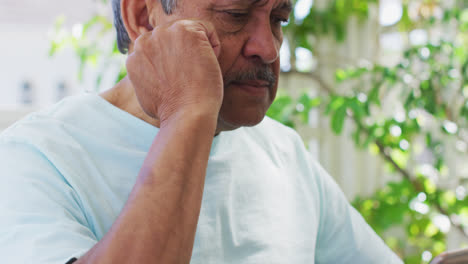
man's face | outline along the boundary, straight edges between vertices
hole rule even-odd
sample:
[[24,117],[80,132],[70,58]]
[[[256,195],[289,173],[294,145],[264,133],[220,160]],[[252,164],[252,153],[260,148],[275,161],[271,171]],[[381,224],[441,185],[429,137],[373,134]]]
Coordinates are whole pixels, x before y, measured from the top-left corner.
[[218,58],[224,79],[224,97],[219,116],[218,128],[229,130],[242,126],[251,126],[257,124],[263,119],[265,114],[275,97],[277,89],[279,72],[279,51],[283,38],[281,23],[288,19],[291,8],[290,0],[178,0],[177,7],[171,16],[167,16],[161,11],[157,11],[156,18],[157,25],[180,19],[197,19],[211,22],[215,27],[221,43],[221,52]]

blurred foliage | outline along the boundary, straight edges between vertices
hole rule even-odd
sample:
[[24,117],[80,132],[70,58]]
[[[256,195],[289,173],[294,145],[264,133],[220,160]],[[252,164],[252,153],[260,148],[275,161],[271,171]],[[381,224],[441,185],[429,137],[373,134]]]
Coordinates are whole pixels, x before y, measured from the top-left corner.
[[[95,84],[95,90],[102,90],[101,83],[102,79],[107,75],[113,75],[116,82],[120,81],[126,74],[126,69],[124,63],[124,57],[118,50],[116,41],[112,41],[110,46],[108,41],[102,41],[107,37],[111,37],[114,30],[113,24],[105,14],[96,14],[91,18],[82,24],[75,24],[71,30],[67,30],[65,25],[66,21],[65,17],[61,16],[57,18],[53,30],[53,36],[50,47],[49,54],[52,57],[67,48],[71,48],[78,58],[79,62],[79,68],[77,75],[79,81],[83,81],[86,67],[95,69],[99,67],[99,69],[94,71],[97,73]],[[110,65],[120,65],[119,71],[115,72]],[[103,4],[106,4],[107,0],[102,0]]]
[[[466,195],[466,172],[459,171],[452,165],[467,158],[468,134],[468,12],[467,3],[454,1],[452,6],[444,6],[442,1],[404,1],[402,17],[394,27],[403,35],[414,29],[421,29],[427,32],[436,29],[453,34],[442,34],[438,39],[419,46],[408,45],[403,52],[399,63],[394,66],[379,65],[377,61],[368,62],[366,67],[351,66],[344,69],[336,69],[334,87],[323,87],[323,96],[310,98],[309,102],[302,96],[297,101],[287,96],[280,96],[271,116],[293,127],[301,123],[293,116],[304,115],[307,111],[299,113],[293,105],[319,106],[322,113],[329,116],[332,130],[337,134],[343,133],[346,119],[352,120],[354,131],[349,135],[357,145],[381,156],[387,163],[390,170],[402,176],[396,179],[370,197],[356,197],[353,204],[385,242],[408,263],[427,263],[431,259],[422,257],[424,252],[435,256],[446,250],[446,240],[449,226],[467,238],[468,217],[468,199]],[[310,14],[302,21],[286,27],[294,31],[295,45],[317,52],[308,40],[333,35],[339,44],[346,35],[342,31],[344,23],[337,23],[333,15],[324,20],[320,14],[337,12],[336,2],[332,2],[328,9],[316,12],[313,7]],[[367,11],[349,8],[346,15],[341,15],[340,19],[347,20],[351,15],[365,20]],[[450,182],[450,188],[439,186],[444,182]],[[369,7],[375,1],[368,1]],[[310,103],[320,101],[320,105]]]
[[[267,115],[291,127],[307,124],[311,111],[319,111],[330,118],[331,129],[337,134],[347,133],[345,127],[346,120],[352,121],[352,132],[349,136],[357,146],[382,157],[388,163],[388,169],[399,176],[369,197],[356,197],[353,204],[388,245],[408,263],[427,263],[431,258],[446,250],[447,226],[467,237],[468,217],[468,199],[466,191],[468,175],[454,169],[450,159],[467,157],[468,141],[468,10],[466,1],[412,0],[402,0],[402,15],[398,23],[382,30],[394,30],[408,36],[411,30],[418,29],[428,32],[437,29],[443,32],[451,32],[423,45],[413,46],[409,43],[402,53],[399,63],[393,66],[379,65],[378,60],[372,61],[365,67],[354,65],[336,71],[334,84],[329,84],[319,79],[322,91],[320,96],[311,96],[306,92],[296,98],[281,90]],[[379,0],[335,0],[320,8],[314,4],[305,18],[298,20],[293,14],[290,21],[284,28],[291,52],[299,46],[317,54],[315,43],[321,37],[331,36],[339,43],[343,43],[347,37],[348,22],[352,17],[365,24],[371,12],[378,12]],[[64,29],[63,19],[59,19],[55,28],[55,37],[52,42],[50,54],[54,55],[65,47],[72,47],[80,61],[79,77],[83,78],[83,70],[88,65],[101,66],[96,83],[98,91],[104,74],[114,74],[116,82],[125,76],[125,67],[115,44],[102,47],[100,41],[103,35],[112,35],[113,31],[111,21],[99,14],[70,32]],[[121,69],[117,74],[106,72],[108,65],[115,62],[116,57],[120,58]],[[449,179],[450,187],[441,187]],[[430,253],[428,258],[422,258],[423,254]],[[292,64],[296,60],[292,52]]]
[[361,21],[368,18],[369,5],[376,4],[379,0],[333,0],[328,6],[327,8],[318,8],[313,5],[310,10],[308,15],[304,19],[300,20],[295,19],[294,14],[291,18],[291,22],[285,28],[294,38],[295,46],[299,47],[303,47],[312,51],[313,46],[310,42],[308,37],[315,35],[326,34],[333,34],[337,41],[343,41],[346,37],[346,32],[348,21],[351,17],[356,17]]

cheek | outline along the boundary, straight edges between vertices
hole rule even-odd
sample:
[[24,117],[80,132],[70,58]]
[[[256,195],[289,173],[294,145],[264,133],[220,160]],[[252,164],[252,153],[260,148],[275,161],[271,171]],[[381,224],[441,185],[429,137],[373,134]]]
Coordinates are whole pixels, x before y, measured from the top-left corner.
[[[273,70],[275,74],[277,77],[277,79],[279,78],[280,70],[280,60],[279,58],[273,63],[272,67],[273,65]],[[278,80],[277,80],[277,81],[278,84]]]
[[230,71],[234,66],[236,62],[242,55],[242,42],[232,36],[228,36],[220,34],[219,36],[221,44],[221,50],[220,55],[218,59],[223,75]]
[[218,31],[223,32],[230,34],[235,34],[235,33],[240,31],[245,26],[245,22],[230,21],[229,19],[226,19],[227,14],[215,14],[212,18],[212,20],[218,30]]

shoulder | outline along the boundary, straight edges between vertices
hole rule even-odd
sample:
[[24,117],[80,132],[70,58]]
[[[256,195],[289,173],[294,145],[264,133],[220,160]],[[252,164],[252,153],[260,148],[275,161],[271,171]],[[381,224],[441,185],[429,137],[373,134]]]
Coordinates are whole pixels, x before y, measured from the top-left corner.
[[66,146],[72,144],[75,140],[81,142],[100,139],[114,142],[120,142],[119,133],[123,127],[137,127],[138,130],[147,131],[148,128],[142,125],[144,122],[117,108],[106,101],[97,94],[87,93],[68,97],[57,103],[47,108],[30,114],[15,123],[0,133],[0,143],[8,141],[25,141],[43,146],[45,145],[50,146],[50,144],[43,144],[51,140],[56,146],[61,145]]
[[[90,120],[98,114],[94,113],[95,104],[93,95],[81,95],[67,98],[48,108],[29,114],[9,127],[0,134],[0,152],[5,153],[14,152],[23,153],[22,157],[22,161],[33,160],[32,155],[44,158],[55,164],[62,160],[64,156],[68,155],[75,150],[82,150],[83,137],[87,140],[94,137],[93,127]],[[11,160],[8,155],[4,155],[3,160]]]
[[80,95],[66,98],[50,107],[29,114],[6,129],[0,134],[0,142],[4,142],[9,140],[30,139],[35,139],[53,134],[57,128],[65,126],[68,123],[74,123],[74,120],[78,120],[83,118],[83,114],[90,111],[91,103],[93,100],[93,96],[89,95]]

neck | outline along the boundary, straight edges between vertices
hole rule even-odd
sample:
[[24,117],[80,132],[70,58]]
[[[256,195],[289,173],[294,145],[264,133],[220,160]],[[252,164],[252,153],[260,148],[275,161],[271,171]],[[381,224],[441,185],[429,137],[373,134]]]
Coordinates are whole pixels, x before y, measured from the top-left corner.
[[160,124],[159,120],[151,117],[144,112],[139,103],[137,98],[132,84],[128,77],[126,77],[123,79],[112,88],[100,94],[100,96],[116,107],[131,114],[132,115],[150,124],[159,128]]
[[[123,79],[112,88],[100,94],[100,96],[116,107],[131,114],[132,115],[156,127],[160,128],[160,120],[151,117],[144,112],[139,103],[137,98],[132,84],[128,77],[126,77]],[[224,122],[223,122],[221,118],[218,118],[218,124],[216,130],[216,135],[223,131],[227,131],[236,129],[238,127],[231,126]]]

